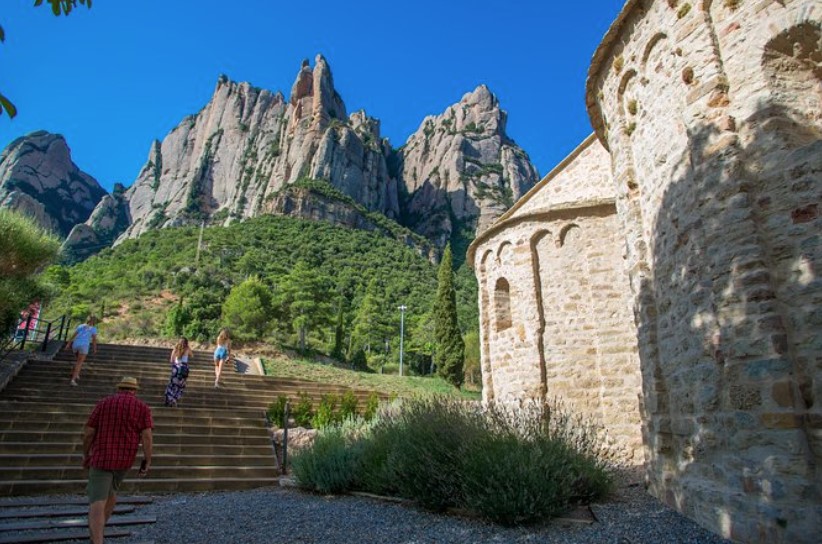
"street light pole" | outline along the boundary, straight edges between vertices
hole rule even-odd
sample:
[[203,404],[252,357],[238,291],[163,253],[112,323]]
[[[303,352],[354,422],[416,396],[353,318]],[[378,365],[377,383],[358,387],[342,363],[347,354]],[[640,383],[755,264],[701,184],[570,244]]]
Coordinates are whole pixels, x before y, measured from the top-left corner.
[[403,348],[404,326],[404,313],[407,308],[404,304],[398,307],[401,313],[401,329],[400,344],[399,375],[402,376],[403,374]]

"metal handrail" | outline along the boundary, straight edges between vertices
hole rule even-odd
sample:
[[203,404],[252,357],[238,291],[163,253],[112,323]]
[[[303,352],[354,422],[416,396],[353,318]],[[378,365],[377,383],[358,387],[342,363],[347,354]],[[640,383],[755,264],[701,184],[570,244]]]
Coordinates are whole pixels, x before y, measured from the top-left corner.
[[[12,332],[4,339],[5,341],[0,349],[0,360],[4,359],[12,350],[24,350],[27,343],[40,342],[40,351],[46,351],[48,342],[53,339],[65,341],[68,336],[70,320],[65,314],[59,317],[49,320],[39,319],[34,327],[31,326],[32,320],[32,316],[27,317],[25,321],[20,320]],[[56,334],[53,334],[56,328],[57,330]],[[23,329],[19,327],[24,324]]]

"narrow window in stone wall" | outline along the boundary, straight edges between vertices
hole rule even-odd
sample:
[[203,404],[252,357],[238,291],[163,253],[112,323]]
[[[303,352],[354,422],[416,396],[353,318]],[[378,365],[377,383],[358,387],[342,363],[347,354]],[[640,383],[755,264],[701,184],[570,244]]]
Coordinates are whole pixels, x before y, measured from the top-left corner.
[[495,298],[496,327],[497,331],[501,331],[511,327],[512,323],[510,292],[509,284],[505,278],[499,278],[496,283],[495,288]]

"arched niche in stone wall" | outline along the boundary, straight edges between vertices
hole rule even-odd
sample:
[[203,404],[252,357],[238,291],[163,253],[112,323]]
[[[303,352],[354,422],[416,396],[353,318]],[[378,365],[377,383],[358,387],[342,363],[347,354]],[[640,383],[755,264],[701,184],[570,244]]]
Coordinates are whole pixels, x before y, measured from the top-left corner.
[[511,295],[509,282],[503,277],[496,279],[494,290],[494,302],[496,330],[499,332],[512,327]]
[[575,248],[580,240],[581,236],[580,228],[576,223],[572,223],[561,228],[559,239],[559,247],[566,248],[567,245],[571,248]]
[[[773,128],[786,140],[786,144],[793,147],[811,144],[822,139],[822,44],[822,32],[819,21],[806,21],[782,32],[767,43],[762,56],[762,65],[773,96],[772,102],[778,106],[778,111],[772,112],[787,119]],[[794,115],[792,120],[788,110]]]
[[529,242],[531,256],[533,285],[538,317],[537,337],[539,357],[540,392],[543,399],[547,393],[545,346],[544,338],[546,318],[545,313],[545,300],[546,294],[543,288],[543,259],[541,247],[546,243],[554,244],[551,231],[544,229],[537,229],[532,235]]
[[509,266],[513,264],[513,244],[509,241],[502,242],[497,250],[496,258],[498,266]]
[[[761,66],[769,92],[761,99],[755,112],[743,125],[745,151],[755,180],[757,211],[762,223],[761,230],[769,256],[769,266],[781,308],[782,320],[787,324],[785,348],[794,363],[793,373],[802,410],[810,409],[819,412],[822,399],[822,364],[818,363],[818,345],[822,339],[815,316],[818,310],[814,301],[819,299],[817,264],[822,258],[822,244],[819,239],[822,205],[819,188],[822,184],[822,58],[822,22],[805,20],[785,29],[769,39],[762,51]],[[813,448],[818,458],[822,459],[822,439],[816,439]]]
[[494,252],[491,248],[483,253],[479,263],[479,282],[480,309],[481,347],[481,368],[483,388],[483,400],[487,402],[494,402],[496,395],[494,387],[493,372],[494,366],[491,353],[490,339],[492,334],[491,325],[492,315],[491,298],[489,282],[489,277],[494,261]]

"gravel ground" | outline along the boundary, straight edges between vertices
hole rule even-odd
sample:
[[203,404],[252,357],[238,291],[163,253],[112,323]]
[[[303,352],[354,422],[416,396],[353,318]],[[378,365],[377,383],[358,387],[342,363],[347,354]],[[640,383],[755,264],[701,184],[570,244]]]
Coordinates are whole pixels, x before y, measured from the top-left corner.
[[267,488],[250,491],[158,496],[152,504],[140,506],[135,514],[157,516],[157,523],[136,527],[130,539],[116,539],[111,542],[131,544],[154,540],[156,544],[252,544],[257,543],[354,544],[541,543],[674,544],[717,544],[729,542],[703,529],[648,495],[640,485],[623,486],[605,503],[592,505],[591,509],[597,521],[586,525],[549,523],[521,528],[504,528],[469,518],[433,514],[410,506],[375,499],[352,496],[321,496],[309,494],[293,488]]

